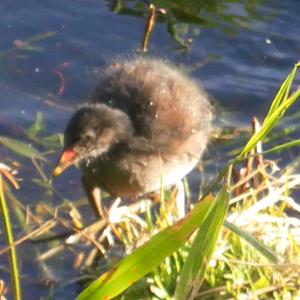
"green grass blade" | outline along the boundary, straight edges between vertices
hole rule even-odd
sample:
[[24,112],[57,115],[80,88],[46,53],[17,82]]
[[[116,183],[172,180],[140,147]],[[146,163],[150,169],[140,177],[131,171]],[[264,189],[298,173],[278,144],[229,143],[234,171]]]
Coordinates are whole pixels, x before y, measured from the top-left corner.
[[243,157],[253,149],[257,143],[265,138],[266,136],[274,127],[282,117],[286,110],[299,98],[300,94],[300,89],[299,89],[291,95],[284,103],[280,104],[280,105],[277,109],[269,118],[264,121],[262,126],[260,130],[252,136],[245,146],[241,152],[239,156],[239,158]]
[[284,100],[283,98],[284,102],[288,97],[290,93],[290,90],[294,80],[295,76],[300,65],[299,61],[298,63],[295,64],[293,69],[290,74],[288,82],[286,92],[285,90]]
[[9,251],[10,259],[10,265],[12,277],[13,288],[14,292],[15,300],[20,300],[21,298],[21,290],[19,278],[19,274],[16,251],[14,246],[14,241],[11,223],[5,197],[3,191],[3,183],[1,173],[0,176],[0,213],[1,211],[4,227],[4,229],[8,244],[11,247]]
[[[280,152],[284,150],[289,149],[293,147],[300,147],[300,139],[298,139],[282,144],[278,145],[266,150],[263,151],[259,154],[263,155],[276,152]],[[237,157],[237,158],[231,160],[230,163],[234,165],[235,164],[243,160],[248,159],[251,157],[255,157],[258,155],[256,154],[250,154],[252,155],[248,155],[242,158]]]
[[37,150],[33,147],[23,142],[19,141],[18,140],[2,136],[0,136],[0,143],[1,143],[11,150],[20,155],[31,158],[37,158],[43,160],[45,160],[42,154]]
[[276,152],[280,152],[286,149],[288,149],[292,147],[300,147],[300,139],[297,139],[280,145],[275,146],[262,152],[262,154],[266,154]]
[[224,226],[229,230],[237,235],[248,243],[254,248],[263,256],[269,260],[271,262],[275,264],[279,262],[279,260],[275,254],[266,246],[265,245],[250,234],[244,231],[234,224],[224,221]]
[[284,94],[286,93],[288,86],[288,84],[290,80],[291,74],[289,74],[286,78],[284,82],[283,82],[274,99],[271,104],[271,106],[266,117],[264,118],[268,119],[276,110],[280,104],[283,98],[284,98]]
[[214,196],[208,195],[196,205],[194,209],[182,219],[173,225],[167,228],[154,236],[147,242],[144,245],[137,249],[130,255],[121,260],[117,266],[104,274],[96,280],[89,286],[78,296],[77,300],[91,300],[95,299],[99,300],[103,299],[108,300],[118,295],[135,282],[140,279],[160,264],[164,259],[170,255],[185,243],[189,236],[203,223],[210,208],[214,204],[213,197]]
[[200,227],[196,237],[192,245],[182,270],[179,276],[179,279],[174,296],[176,300],[194,299],[204,279],[205,272],[215,246],[221,226],[222,226],[227,210],[229,198],[229,192],[224,186],[216,196],[215,200],[208,213],[203,223]]
[[268,119],[276,110],[282,101],[286,100],[289,94],[291,86],[298,68],[299,66],[299,62],[297,65],[296,63],[290,74],[288,74],[288,75],[282,84],[273,101],[272,102],[271,106],[267,115],[265,119]]
[[34,123],[33,124],[30,128],[26,130],[27,135],[32,138],[34,138],[38,136],[41,133],[45,131],[45,126],[44,122],[43,115],[42,113],[38,111],[36,114],[36,118]]

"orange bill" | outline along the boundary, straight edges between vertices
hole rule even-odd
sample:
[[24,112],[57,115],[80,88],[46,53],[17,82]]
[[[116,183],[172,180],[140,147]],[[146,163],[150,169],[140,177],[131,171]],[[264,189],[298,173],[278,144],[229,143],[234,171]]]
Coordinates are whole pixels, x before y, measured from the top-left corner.
[[55,176],[59,176],[63,171],[74,163],[77,155],[76,154],[74,150],[70,148],[71,149],[65,149],[62,153],[58,161],[56,166],[53,171],[52,175]]

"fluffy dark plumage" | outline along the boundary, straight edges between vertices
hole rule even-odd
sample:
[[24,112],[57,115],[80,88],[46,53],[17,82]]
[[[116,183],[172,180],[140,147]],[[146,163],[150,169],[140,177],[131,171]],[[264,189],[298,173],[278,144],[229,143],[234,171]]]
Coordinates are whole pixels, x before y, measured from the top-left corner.
[[76,162],[80,161],[84,186],[89,197],[93,197],[93,189],[102,188],[114,196],[132,196],[146,193],[160,188],[162,178],[165,185],[173,184],[187,174],[197,163],[201,157],[207,145],[213,112],[206,93],[200,88],[196,82],[180,72],[177,68],[161,60],[146,58],[136,58],[132,60],[118,61],[106,68],[102,73],[100,83],[91,97],[91,101],[81,106],[74,114],[69,122],[65,131],[65,148],[72,148],[77,154]]

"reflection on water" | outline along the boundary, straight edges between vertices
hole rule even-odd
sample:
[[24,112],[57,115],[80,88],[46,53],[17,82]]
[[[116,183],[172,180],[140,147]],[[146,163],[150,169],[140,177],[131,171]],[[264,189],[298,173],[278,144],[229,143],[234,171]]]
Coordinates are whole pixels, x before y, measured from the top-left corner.
[[[51,164],[43,166],[48,176],[56,158],[56,149],[60,142],[56,133],[61,133],[70,114],[72,107],[88,97],[96,84],[99,69],[114,57],[134,55],[141,42],[146,14],[146,1],[128,1],[125,7],[123,1],[77,0],[73,1],[5,1],[0,3],[0,32],[1,36],[0,55],[0,134],[17,138],[33,145],[41,151],[54,150],[48,157]],[[182,1],[155,1],[156,6],[165,8],[166,14],[157,15],[158,21],[150,40],[150,54],[170,59],[199,79],[214,99],[219,114],[216,121],[217,126],[246,127],[253,114],[261,118],[278,86],[291,67],[299,58],[299,33],[298,18],[300,11],[300,4],[298,0],[280,1],[248,1],[239,3],[228,1]],[[11,164],[14,159],[20,164],[21,190],[15,194],[25,203],[33,205],[41,201],[47,201],[56,205],[62,203],[62,199],[79,199],[83,194],[79,183],[78,172],[71,170],[55,183],[58,192],[53,194],[38,180],[39,176],[28,159],[18,156],[1,146],[1,160]],[[48,289],[35,283],[39,281],[39,272],[33,269],[32,245],[28,244],[18,249],[22,260],[22,274],[29,274],[33,279],[24,279],[24,295],[34,294],[36,298],[50,294],[53,299],[72,299],[76,293],[76,287]],[[49,262],[47,274],[60,282],[71,276],[72,258],[61,256]],[[209,174],[215,174],[225,156],[216,149],[212,149],[207,157],[208,162],[213,156],[214,164],[209,169]],[[42,113],[45,130],[37,129],[36,135],[29,136],[27,129],[35,122],[37,111]],[[190,179],[197,191],[199,175],[194,172]],[[1,271],[6,269],[7,262],[2,254],[0,258]],[[4,272],[3,279],[8,283],[8,274]],[[293,119],[289,125],[295,124],[298,119]]]
[[[151,2],[157,7],[163,9],[165,13],[157,13],[157,21],[165,24],[167,30],[172,37],[178,44],[182,50],[189,50],[189,45],[195,37],[199,36],[202,29],[219,29],[225,33],[233,35],[240,29],[250,27],[254,21],[266,21],[274,15],[274,5],[278,7],[278,1],[273,2],[273,8],[269,12],[262,9],[260,4],[264,4],[266,0],[257,0],[253,1],[232,3],[232,1],[226,0],[218,0],[213,1],[209,0],[197,1],[190,0],[174,1],[164,1],[159,0]],[[147,3],[139,1],[131,1],[127,2],[119,1],[114,1],[110,6],[111,10],[119,14],[130,15],[140,17],[145,17],[145,12],[147,9]]]

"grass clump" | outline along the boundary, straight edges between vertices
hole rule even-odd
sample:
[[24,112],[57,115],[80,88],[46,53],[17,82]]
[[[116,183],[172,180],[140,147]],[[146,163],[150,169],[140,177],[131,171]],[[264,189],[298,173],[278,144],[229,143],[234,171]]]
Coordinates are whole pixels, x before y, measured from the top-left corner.
[[[37,245],[42,243],[42,247],[36,247],[34,252],[42,270],[49,275],[47,271],[51,260],[64,253],[71,254],[74,258],[74,269],[80,269],[85,271],[83,276],[76,275],[72,281],[84,282],[88,287],[79,295],[77,299],[111,299],[115,297],[125,300],[138,299],[295,299],[300,296],[300,206],[297,202],[297,193],[300,182],[300,176],[297,172],[297,157],[282,170],[275,160],[279,152],[289,150],[300,145],[300,140],[294,138],[278,146],[275,136],[282,136],[282,130],[270,136],[271,132],[283,118],[286,112],[299,98],[300,89],[292,90],[294,80],[299,64],[296,65],[283,83],[261,125],[255,118],[252,122],[252,134],[241,150],[235,150],[236,156],[227,163],[213,183],[200,189],[203,194],[198,201],[190,201],[190,213],[180,220],[175,201],[181,190],[161,191],[160,204],[153,207],[152,202],[146,199],[128,206],[118,207],[121,203],[116,200],[112,206],[123,213],[106,224],[102,219],[88,226],[84,222],[79,209],[86,202],[81,200],[71,202],[65,199],[62,205],[54,207],[41,202],[33,211],[23,206],[8,189],[6,195],[18,209],[16,215],[26,235],[13,243],[16,247],[29,240]],[[32,163],[39,177],[32,180],[51,195],[62,197],[52,185],[44,170],[46,161],[44,153],[5,137],[0,137],[0,143],[19,154],[22,150],[24,157],[32,156]],[[27,132],[29,140],[49,141],[40,137],[43,127],[40,115],[34,126]],[[61,141],[58,135],[50,142],[54,150]],[[117,249],[120,249],[119,259],[124,253],[128,255],[116,264]],[[190,198],[187,184],[185,187],[186,197]],[[49,281],[56,280],[52,276]]]

